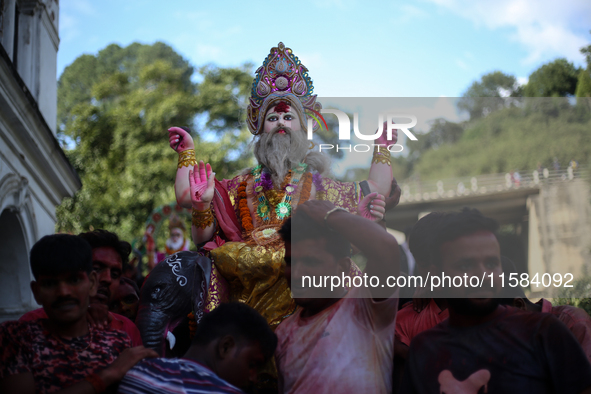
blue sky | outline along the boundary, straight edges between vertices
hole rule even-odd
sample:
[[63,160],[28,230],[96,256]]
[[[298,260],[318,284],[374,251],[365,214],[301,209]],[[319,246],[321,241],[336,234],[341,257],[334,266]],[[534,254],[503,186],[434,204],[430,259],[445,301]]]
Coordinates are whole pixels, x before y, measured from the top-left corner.
[[579,66],[585,62],[578,49],[591,41],[591,0],[482,0],[360,1],[355,0],[281,1],[173,1],[131,0],[119,1],[61,0],[60,5],[60,45],[58,55],[58,75],[82,53],[94,54],[112,42],[124,46],[134,42],[150,43],[161,41],[168,43],[194,66],[212,63],[222,66],[236,66],[248,61],[259,66],[272,46],[283,40],[309,69],[317,95],[327,97],[420,97],[459,96],[475,80],[486,73],[497,70],[516,76],[522,81],[539,66],[558,57],[565,57]]

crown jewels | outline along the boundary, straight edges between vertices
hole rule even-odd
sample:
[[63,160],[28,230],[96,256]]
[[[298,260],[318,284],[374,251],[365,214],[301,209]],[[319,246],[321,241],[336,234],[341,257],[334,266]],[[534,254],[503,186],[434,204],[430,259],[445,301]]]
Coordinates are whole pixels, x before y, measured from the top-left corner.
[[303,130],[307,128],[307,120],[306,111],[319,111],[321,107],[320,103],[316,103],[316,95],[313,95],[313,83],[308,74],[308,70],[293,53],[291,49],[285,47],[281,41],[277,47],[273,47],[261,67],[257,69],[251,92],[250,103],[248,107],[248,126],[252,134],[256,135],[260,134],[264,116],[268,108],[278,101],[288,101],[298,113]]

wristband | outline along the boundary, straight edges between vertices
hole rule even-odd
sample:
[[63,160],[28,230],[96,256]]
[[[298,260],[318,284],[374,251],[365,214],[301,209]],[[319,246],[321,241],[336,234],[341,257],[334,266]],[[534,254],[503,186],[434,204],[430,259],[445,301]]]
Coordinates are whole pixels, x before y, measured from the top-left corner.
[[189,166],[192,167],[196,165],[197,163],[194,149],[188,149],[179,153],[178,164],[177,168],[179,169],[183,167]]
[[193,208],[192,213],[192,224],[197,228],[205,229],[214,223],[214,216],[210,205],[210,207],[204,211],[200,211]]
[[374,152],[372,160],[372,164],[376,164],[380,163],[385,164],[389,166],[391,166],[391,153],[388,149],[387,147],[383,147],[378,145],[376,145],[374,149]]
[[84,378],[87,382],[89,382],[94,389],[96,393],[102,393],[107,390],[105,389],[107,388],[105,383],[103,379],[97,374],[96,373],[92,373]]
[[334,207],[334,208],[330,210],[325,214],[324,219],[324,223],[327,228],[332,231],[335,231],[328,225],[327,220],[330,215],[336,211],[341,211],[348,212],[346,209],[338,207]]

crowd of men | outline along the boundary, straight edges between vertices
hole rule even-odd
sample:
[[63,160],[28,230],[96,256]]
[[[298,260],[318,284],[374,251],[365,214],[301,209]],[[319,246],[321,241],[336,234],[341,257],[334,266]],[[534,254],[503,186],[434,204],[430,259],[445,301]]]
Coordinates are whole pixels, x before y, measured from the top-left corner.
[[[43,237],[30,250],[31,291],[42,308],[25,314],[20,320],[0,324],[0,393],[231,393],[256,392],[261,369],[273,363],[280,393],[591,393],[591,318],[583,310],[570,306],[553,306],[545,298],[533,304],[521,290],[510,294],[498,283],[476,288],[457,286],[399,306],[399,290],[394,287],[353,286],[343,283],[326,296],[326,289],[303,286],[303,276],[339,276],[350,271],[352,249],[361,251],[367,260],[364,274],[378,277],[386,284],[386,277],[399,275],[399,248],[396,240],[377,223],[337,208],[325,200],[304,202],[279,231],[285,245],[285,275],[298,308],[273,331],[255,310],[241,303],[225,303],[205,315],[198,325],[191,346],[182,358],[160,358],[154,350],[143,347],[138,329],[133,322],[138,309],[139,289],[134,282],[121,276],[132,248],[114,234],[101,229],[77,235],[56,234]],[[460,212],[432,213],[420,219],[411,230],[408,241],[419,275],[498,276],[516,268],[500,253],[496,222],[475,210],[466,209]]]

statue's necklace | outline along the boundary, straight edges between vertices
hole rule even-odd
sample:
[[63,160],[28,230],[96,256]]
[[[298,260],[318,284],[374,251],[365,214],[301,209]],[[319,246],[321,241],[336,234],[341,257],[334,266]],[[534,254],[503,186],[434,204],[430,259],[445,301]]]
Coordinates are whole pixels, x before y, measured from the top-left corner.
[[[291,215],[291,205],[292,195],[295,191],[299,182],[307,167],[306,163],[300,163],[297,167],[289,172],[281,186],[279,192],[271,186],[269,191],[269,181],[263,178],[262,165],[257,165],[251,172],[254,178],[254,192],[257,198],[257,206],[256,211],[258,216],[266,223],[271,221],[272,211],[280,221]],[[270,209],[275,206],[274,210]]]

